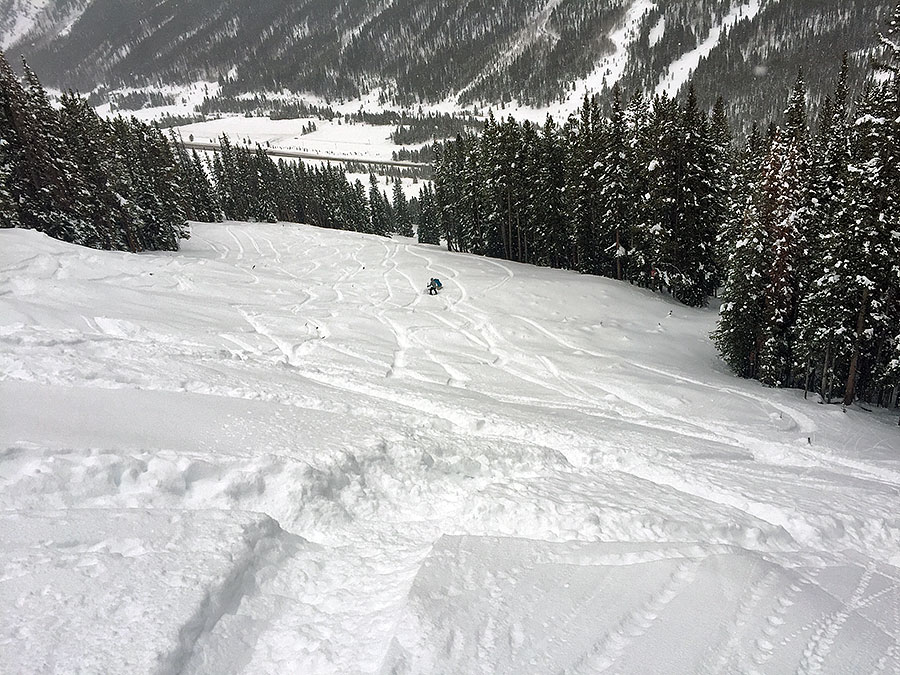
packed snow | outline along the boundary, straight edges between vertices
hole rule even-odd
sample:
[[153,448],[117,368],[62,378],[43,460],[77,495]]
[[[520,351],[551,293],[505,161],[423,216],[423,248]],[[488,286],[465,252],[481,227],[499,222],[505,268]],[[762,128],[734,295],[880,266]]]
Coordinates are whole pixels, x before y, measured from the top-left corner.
[[[769,389],[731,376],[709,342],[716,309],[688,309],[661,295],[610,280],[459,254],[412,242],[293,224],[197,224],[181,252],[138,255],[87,250],[23,230],[0,230],[0,635],[0,669],[5,673],[667,673],[900,673],[900,433],[895,415],[805,401],[802,392]],[[439,296],[423,292],[430,276],[444,282]]]

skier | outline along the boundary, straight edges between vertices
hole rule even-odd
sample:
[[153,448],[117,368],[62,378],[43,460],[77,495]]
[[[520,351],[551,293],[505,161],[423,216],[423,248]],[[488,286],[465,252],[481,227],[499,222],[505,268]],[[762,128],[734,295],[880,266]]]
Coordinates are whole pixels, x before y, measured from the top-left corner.
[[442,289],[442,285],[438,278],[431,278],[427,287],[427,290],[430,295],[437,295],[438,291]]

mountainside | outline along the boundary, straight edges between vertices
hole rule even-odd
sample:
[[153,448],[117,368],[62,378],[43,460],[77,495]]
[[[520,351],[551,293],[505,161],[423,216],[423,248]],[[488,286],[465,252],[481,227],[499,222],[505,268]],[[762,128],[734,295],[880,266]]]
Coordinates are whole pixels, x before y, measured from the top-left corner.
[[[96,673],[176,675],[493,674],[862,674],[900,672],[900,517],[897,418],[884,412],[817,404],[798,391],[771,389],[730,375],[709,341],[716,311],[686,308],[650,291],[606,279],[457,253],[397,239],[282,223],[197,224],[181,251],[135,255],[81,248],[22,229],[0,229],[0,302],[0,662],[4,673]],[[422,292],[435,275],[444,283],[436,298]]]
[[10,54],[22,53],[49,84],[89,90],[95,87],[220,79],[227,93],[289,89],[334,98],[354,98],[378,86],[388,102],[404,105],[453,99],[460,105],[516,103],[538,106],[582,96],[575,83],[586,78],[597,91],[620,79],[625,89],[677,93],[691,70],[704,98],[724,94],[741,120],[778,112],[800,65],[814,91],[833,77],[842,52],[849,51],[856,62],[865,61],[892,4],[891,0],[683,0],[655,4],[647,0],[522,0],[512,3],[467,0],[445,6],[426,0],[274,0],[262,4],[244,0],[46,0],[42,3],[2,0],[0,7],[0,40]]

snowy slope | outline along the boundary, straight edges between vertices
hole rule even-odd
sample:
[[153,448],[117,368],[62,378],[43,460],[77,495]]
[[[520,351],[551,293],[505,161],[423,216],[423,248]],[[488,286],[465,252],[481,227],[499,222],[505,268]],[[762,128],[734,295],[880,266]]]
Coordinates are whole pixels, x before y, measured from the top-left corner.
[[[0,229],[0,670],[12,673],[824,673],[900,673],[900,440],[895,417],[817,405],[797,392],[769,390],[728,375],[709,342],[715,311],[686,309],[652,293],[604,279],[456,254],[410,242],[292,225],[229,223],[197,226],[181,252],[135,255],[84,250],[26,231]],[[422,293],[431,275],[445,282],[439,297]]]
[[719,43],[723,35],[741,21],[751,21],[759,13],[761,6],[761,0],[747,0],[746,6],[743,1],[733,6],[729,14],[724,17],[720,25],[714,26],[704,40],[695,48],[682,55],[668,66],[665,73],[661,77],[655,92],[658,96],[664,93],[671,97],[675,97],[683,85],[687,83],[702,59],[707,58],[712,51]]

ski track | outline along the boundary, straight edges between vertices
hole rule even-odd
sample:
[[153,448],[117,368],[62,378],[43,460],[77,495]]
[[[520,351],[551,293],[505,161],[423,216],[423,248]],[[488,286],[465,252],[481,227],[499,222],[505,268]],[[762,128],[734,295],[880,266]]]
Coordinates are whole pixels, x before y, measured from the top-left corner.
[[[700,500],[784,530],[792,539],[789,547],[772,540],[770,552],[822,551],[832,543],[823,534],[822,514],[805,515],[790,494],[776,505],[718,484],[716,474],[687,473],[676,461],[638,448],[615,448],[584,432],[546,424],[527,415],[503,425],[485,424],[485,400],[509,401],[513,407],[568,411],[621,428],[660,432],[700,447],[713,443],[779,465],[844,474],[890,486],[900,485],[900,472],[844,456],[821,453],[795,442],[770,443],[768,448],[723,424],[705,422],[652,402],[614,381],[615,372],[601,370],[611,363],[695,390],[741,398],[764,414],[773,411],[787,419],[791,439],[819,433],[815,419],[777,395],[769,397],[621,358],[579,335],[565,332],[543,319],[508,313],[507,326],[524,325],[529,337],[545,343],[533,353],[492,325],[491,296],[516,279],[515,267],[507,263],[479,258],[481,272],[493,271],[475,284],[451,264],[458,254],[443,255],[440,262],[418,247],[370,237],[342,247],[318,247],[312,234],[304,230],[286,250],[279,251],[269,229],[227,224],[219,240],[194,234],[202,249],[195,256],[220,266],[222,278],[233,278],[230,267],[241,273],[241,283],[262,284],[265,294],[259,297],[247,291],[228,306],[240,326],[213,333],[223,350],[242,360],[289,366],[292,375],[336,392],[335,400],[347,400],[346,394],[387,404],[410,419],[424,419],[409,434],[440,425],[461,439],[522,443],[564,456],[571,473],[618,472],[669,503]],[[804,648],[795,672],[804,675],[824,672],[852,616],[878,603],[890,602],[892,622],[866,619],[895,641],[880,660],[882,670],[896,665],[900,654],[900,580],[869,558],[849,598],[835,610],[800,626],[790,624],[790,611],[811,588],[835,596],[817,580],[819,569],[797,573],[797,579],[770,597],[777,574],[770,572],[743,590],[722,637],[705,658],[706,672],[771,672],[779,649],[802,639]],[[242,602],[272,589],[259,573],[264,565],[287,570],[298,562],[259,539],[179,631],[179,641],[161,661],[158,673],[177,673],[198,667],[201,652],[220,638],[220,621]],[[676,597],[688,592],[704,559],[685,557],[661,586],[624,614],[562,673],[615,672],[623,657],[631,655]],[[475,390],[469,360],[522,385],[522,393],[494,392],[479,382],[478,398],[434,400],[406,392],[383,380],[401,378]],[[77,313],[92,341],[140,353],[161,337],[148,334],[139,322]],[[348,306],[381,326],[394,348],[373,353],[340,339],[322,315],[335,316],[334,304]],[[430,513],[435,533],[446,529],[468,509],[467,497],[518,479],[516,473],[500,476],[495,473],[474,476],[454,494],[434,493],[437,503]],[[553,640],[557,650],[573,635],[571,627],[591,621],[588,612],[593,594],[575,600],[553,632],[537,637],[529,648],[537,654]],[[185,361],[223,373],[222,363],[204,345],[184,343]],[[416,567],[427,554],[428,541],[413,553],[390,550],[391,563],[409,566],[404,583],[411,587]],[[40,264],[43,278],[64,277],[65,263],[50,264],[38,254],[22,261],[20,272]],[[172,287],[182,293],[198,292],[181,263],[170,262]],[[419,272],[448,279],[441,294],[431,299],[413,276]],[[596,359],[597,374],[576,373],[563,365],[575,353]],[[452,333],[465,348],[446,348],[430,343],[428,332]],[[862,514],[834,513],[833,518],[841,526],[854,531]],[[328,366],[317,348],[349,359]],[[247,394],[222,386],[215,394],[237,398]],[[750,640],[746,633],[762,618],[761,627]],[[297,302],[279,304],[281,294],[290,294]],[[871,591],[876,576],[890,582]],[[354,539],[352,524],[338,538]],[[326,284],[310,280],[318,275],[330,279]],[[521,475],[533,478],[533,469],[524,467]],[[361,556],[374,552],[357,543]],[[229,455],[254,460],[254,453]],[[227,662],[213,664],[226,673]]]

